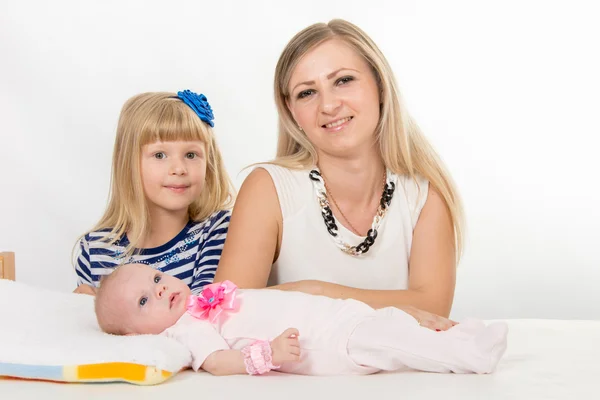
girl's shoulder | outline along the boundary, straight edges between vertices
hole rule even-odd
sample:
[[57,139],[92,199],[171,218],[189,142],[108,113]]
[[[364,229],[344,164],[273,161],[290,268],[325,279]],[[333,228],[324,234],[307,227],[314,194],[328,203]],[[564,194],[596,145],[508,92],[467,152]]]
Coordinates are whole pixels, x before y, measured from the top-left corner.
[[200,232],[211,232],[216,230],[228,228],[231,215],[231,210],[218,210],[204,219],[199,221],[190,221],[188,231],[191,236]]
[[88,244],[99,245],[109,243],[109,242],[119,246],[126,245],[127,240],[126,235],[119,236],[113,232],[111,228],[104,228],[86,233],[81,240],[87,242]]
[[190,223],[193,227],[206,226],[211,226],[217,224],[221,224],[225,222],[228,222],[231,216],[231,210],[218,210],[204,219],[199,221],[191,221]]

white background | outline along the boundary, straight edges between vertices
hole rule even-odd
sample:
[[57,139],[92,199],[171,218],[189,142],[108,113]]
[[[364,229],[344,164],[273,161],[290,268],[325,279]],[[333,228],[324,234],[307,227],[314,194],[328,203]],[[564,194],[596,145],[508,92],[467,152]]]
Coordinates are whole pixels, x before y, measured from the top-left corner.
[[449,167],[461,191],[467,211],[468,239],[460,268],[453,317],[600,319],[600,211],[598,147],[600,143],[599,10],[593,1],[324,1],[97,1],[42,1],[2,0],[0,8],[0,249],[16,251],[18,281],[70,291],[76,282],[69,256],[77,236],[93,226],[102,213],[107,200],[112,149],[119,109],[128,97],[143,91],[175,91],[187,88],[206,94],[215,111],[216,130],[228,169],[239,187],[244,165],[273,158],[276,144],[276,116],[272,93],[272,78],[278,55],[292,35],[307,25],[337,17],[348,19],[363,28],[378,44],[391,63],[408,106]]

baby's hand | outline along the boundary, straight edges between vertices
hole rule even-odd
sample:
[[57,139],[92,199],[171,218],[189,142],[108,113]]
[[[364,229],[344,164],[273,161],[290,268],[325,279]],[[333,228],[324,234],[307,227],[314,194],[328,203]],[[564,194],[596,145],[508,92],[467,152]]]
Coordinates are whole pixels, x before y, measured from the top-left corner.
[[293,328],[289,328],[271,342],[272,356],[273,361],[271,362],[275,365],[280,365],[285,362],[294,362],[300,360],[300,346],[298,337],[299,333],[297,329]]

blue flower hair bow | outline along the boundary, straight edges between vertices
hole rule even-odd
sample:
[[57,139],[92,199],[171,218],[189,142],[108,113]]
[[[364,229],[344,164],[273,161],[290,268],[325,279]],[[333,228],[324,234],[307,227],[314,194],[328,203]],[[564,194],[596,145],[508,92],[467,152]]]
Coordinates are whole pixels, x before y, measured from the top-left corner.
[[211,106],[209,104],[205,95],[201,94],[199,95],[189,90],[185,90],[177,92],[177,96],[186,104],[198,115],[201,120],[205,122],[212,127],[214,127],[214,117]]

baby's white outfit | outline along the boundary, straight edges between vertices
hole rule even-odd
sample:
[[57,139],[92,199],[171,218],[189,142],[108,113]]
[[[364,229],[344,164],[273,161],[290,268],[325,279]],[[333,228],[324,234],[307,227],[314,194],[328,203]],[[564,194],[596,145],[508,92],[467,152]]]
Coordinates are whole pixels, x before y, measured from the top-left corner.
[[240,301],[239,311],[224,311],[215,323],[197,318],[186,312],[175,324],[162,333],[183,343],[192,353],[192,369],[199,370],[207,356],[216,351],[230,349],[239,350],[257,340],[272,340],[289,328],[298,328],[301,353],[300,362],[284,363],[278,371],[306,375],[361,375],[386,370],[412,369],[435,372],[476,373],[489,373],[493,371],[505,351],[507,343],[507,325],[501,322],[486,326],[479,320],[466,320],[447,331],[437,332],[420,326],[412,316],[398,309],[391,307],[375,310],[364,303],[351,299],[343,300],[294,292],[265,289],[238,289],[236,297]]

